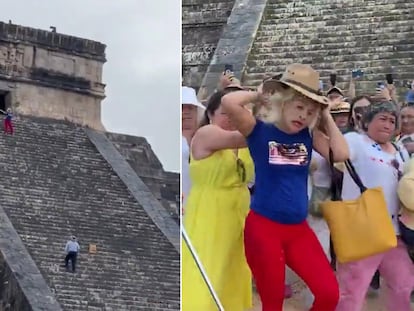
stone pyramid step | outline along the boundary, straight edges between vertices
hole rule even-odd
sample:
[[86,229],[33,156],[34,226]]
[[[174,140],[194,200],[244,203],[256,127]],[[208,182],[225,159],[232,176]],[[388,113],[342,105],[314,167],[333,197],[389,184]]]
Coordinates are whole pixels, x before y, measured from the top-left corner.
[[255,86],[259,84],[267,73],[273,74],[283,72],[287,64],[295,62],[310,64],[320,72],[322,80],[328,82],[330,73],[334,71],[337,73],[338,86],[347,89],[351,70],[359,67],[365,71],[364,78],[356,84],[358,92],[365,92],[374,93],[377,81],[385,81],[385,74],[392,72],[397,86],[402,87],[412,76],[414,68],[414,38],[414,24],[411,17],[414,13],[414,3],[399,0],[385,1],[364,1],[346,0],[339,2],[320,0],[300,1],[296,2],[269,0],[263,15],[261,24],[256,34],[243,77],[244,84],[248,86]]
[[[133,197],[108,163],[103,159],[82,129],[67,122],[33,118],[22,118],[15,121],[15,136],[0,135],[0,163],[4,177],[0,183],[0,199],[3,207],[33,259],[64,310],[179,310],[180,288],[179,254]],[[64,245],[71,234],[77,235],[81,246],[76,274],[68,273],[61,267],[64,257]],[[98,247],[96,254],[88,254],[89,243]]]

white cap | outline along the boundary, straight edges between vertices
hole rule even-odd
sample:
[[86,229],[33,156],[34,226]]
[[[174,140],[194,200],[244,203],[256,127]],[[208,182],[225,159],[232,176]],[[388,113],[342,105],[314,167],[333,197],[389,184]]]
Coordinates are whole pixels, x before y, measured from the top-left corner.
[[199,108],[205,109],[205,106],[200,103],[197,98],[195,90],[193,88],[185,86],[182,86],[182,105],[191,105],[195,106]]

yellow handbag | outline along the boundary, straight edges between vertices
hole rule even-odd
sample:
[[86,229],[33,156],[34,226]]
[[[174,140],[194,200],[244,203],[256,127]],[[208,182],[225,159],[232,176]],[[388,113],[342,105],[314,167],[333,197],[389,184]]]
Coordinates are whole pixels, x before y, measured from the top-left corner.
[[[341,189],[332,184],[332,200],[321,202],[321,209],[323,216],[327,223],[331,233],[331,239],[338,263],[345,263],[355,261],[375,255],[384,252],[397,246],[397,240],[395,231],[389,214],[383,191],[381,187],[367,189],[363,184],[351,162],[348,159],[345,163],[346,168],[354,181],[360,189],[361,194],[356,200],[342,200],[341,195]],[[333,161],[332,151],[330,151],[330,159],[331,173],[333,170]]]

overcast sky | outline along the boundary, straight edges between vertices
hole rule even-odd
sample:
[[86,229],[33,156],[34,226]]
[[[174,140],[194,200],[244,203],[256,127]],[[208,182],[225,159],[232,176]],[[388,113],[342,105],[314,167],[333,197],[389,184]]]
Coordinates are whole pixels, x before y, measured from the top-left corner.
[[108,59],[103,71],[107,97],[102,104],[102,119],[105,127],[109,131],[146,137],[166,170],[178,172],[180,168],[180,81],[181,68],[180,29],[181,9],[179,0],[60,0],[13,0],[1,2],[0,20],[7,23],[10,19],[16,24],[49,30],[49,26],[55,26],[58,32],[102,42],[107,45],[106,54]]

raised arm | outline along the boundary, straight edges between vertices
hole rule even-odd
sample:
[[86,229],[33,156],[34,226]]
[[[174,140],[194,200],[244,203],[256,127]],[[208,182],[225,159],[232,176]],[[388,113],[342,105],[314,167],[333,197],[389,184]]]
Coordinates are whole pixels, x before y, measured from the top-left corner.
[[348,97],[350,100],[354,98],[355,96],[356,98],[356,91],[355,84],[356,82],[352,75],[352,73],[351,72],[350,83],[349,81]]
[[315,150],[325,158],[329,160],[329,150],[331,147],[333,154],[335,162],[341,162],[347,160],[349,157],[349,148],[346,140],[335,123],[330,113],[329,108],[322,110],[321,121],[326,131],[326,135],[319,129],[314,128],[313,133],[313,146]]
[[209,156],[214,152],[219,150],[228,149],[236,149],[243,148],[247,147],[246,141],[244,136],[240,132],[236,131],[228,131],[221,128],[215,125],[211,125],[202,126],[195,134],[192,140],[191,146],[191,150],[193,158],[197,160],[205,158]]
[[262,96],[259,92],[245,91],[237,91],[225,95],[222,99],[222,105],[223,109],[227,114],[232,123],[237,129],[238,131],[246,137],[252,132],[256,123],[256,119],[255,118],[250,111],[245,108],[245,106],[251,103],[256,103],[261,100]]

